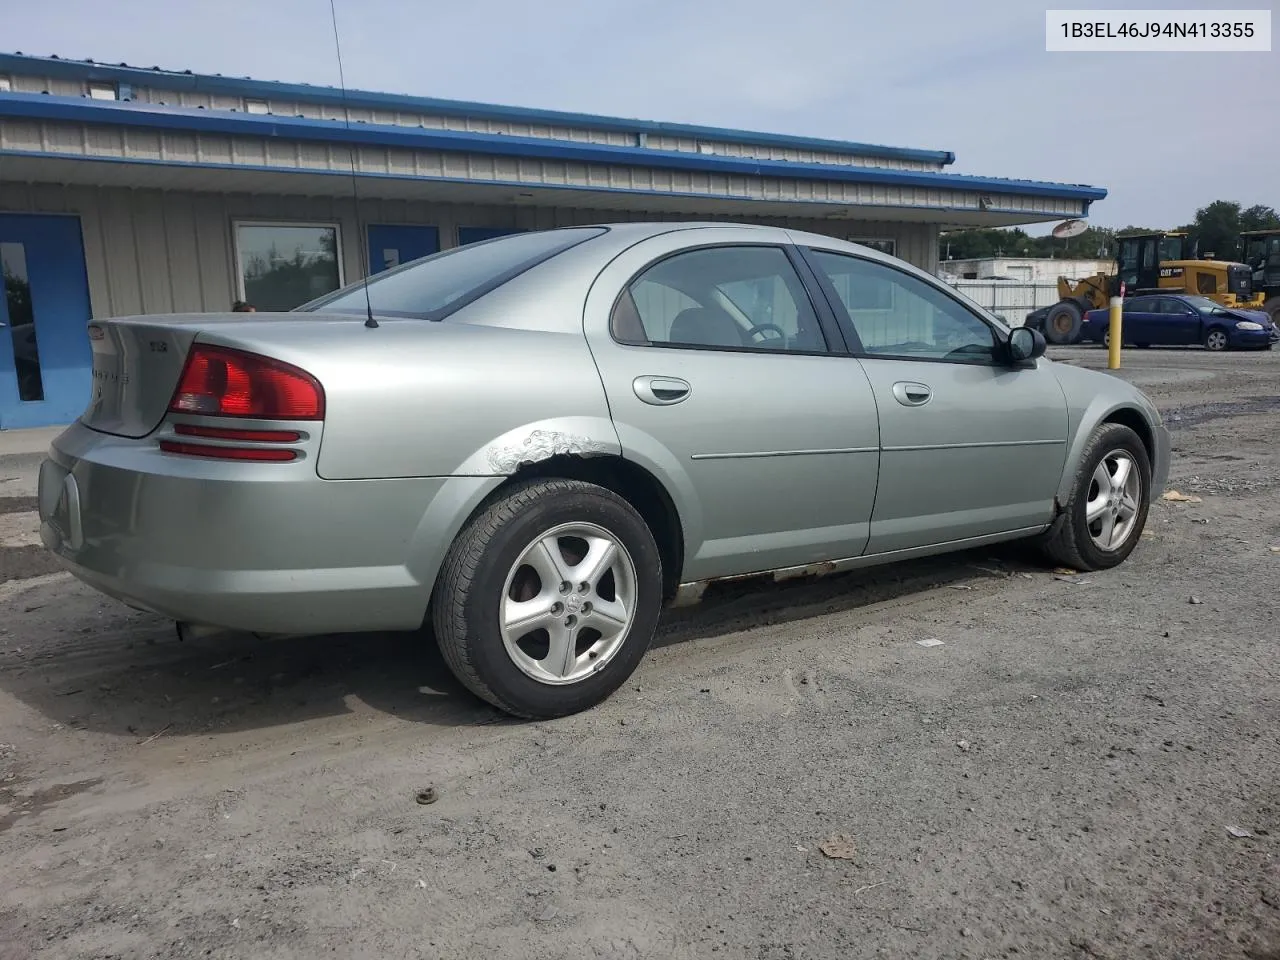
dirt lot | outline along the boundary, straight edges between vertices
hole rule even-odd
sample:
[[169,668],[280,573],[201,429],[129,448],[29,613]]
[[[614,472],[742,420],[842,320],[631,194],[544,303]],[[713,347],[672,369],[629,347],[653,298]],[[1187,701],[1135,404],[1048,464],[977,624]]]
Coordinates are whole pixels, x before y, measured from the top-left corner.
[[[761,958],[1280,958],[1280,553],[1280,356],[1170,351],[1128,351],[1124,375],[1151,391],[1174,429],[1173,487],[1203,502],[1156,504],[1141,548],[1121,569],[1065,582],[1014,550],[988,551],[738,596],[724,595],[666,622],[660,642],[629,685],[602,708],[558,723],[511,723],[459,691],[433,650],[413,636],[334,637],[267,643],[247,639],[178,643],[168,622],[131,612],[50,571],[34,539],[34,457],[0,462],[0,957],[212,957]],[[819,847],[836,833],[852,837],[851,859],[830,859]],[[1054,355],[1100,368],[1104,352],[1081,347]],[[439,800],[422,806],[415,795],[431,786]]]

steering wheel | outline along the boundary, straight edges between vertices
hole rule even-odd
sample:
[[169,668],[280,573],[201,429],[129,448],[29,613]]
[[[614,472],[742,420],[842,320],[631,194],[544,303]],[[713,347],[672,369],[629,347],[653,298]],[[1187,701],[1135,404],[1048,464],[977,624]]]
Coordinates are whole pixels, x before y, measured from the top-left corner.
[[758,334],[763,332],[770,331],[776,332],[777,337],[785,342],[787,337],[785,331],[775,324],[767,322],[757,324],[748,329],[745,335],[750,338],[754,337]]

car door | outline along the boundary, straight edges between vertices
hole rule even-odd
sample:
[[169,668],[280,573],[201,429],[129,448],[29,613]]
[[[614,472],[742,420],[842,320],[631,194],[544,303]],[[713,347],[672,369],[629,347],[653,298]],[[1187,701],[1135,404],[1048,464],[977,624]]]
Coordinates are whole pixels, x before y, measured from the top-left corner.
[[586,303],[585,330],[600,373],[624,455],[665,481],[679,514],[685,538],[684,578],[690,581],[859,556],[866,546],[876,488],[879,442],[875,401],[865,374],[847,351],[827,305],[814,301],[800,278],[797,255],[782,231],[750,231],[763,242],[743,243],[744,232],[729,227],[677,231],[643,241],[616,258],[595,281]]
[[1181,300],[1166,297],[1159,300],[1159,317],[1163,335],[1162,339],[1154,342],[1177,345],[1197,344],[1201,342],[1200,328],[1201,324],[1200,316],[1189,304]]
[[1157,311],[1158,307],[1155,298],[1147,297],[1140,297],[1125,300],[1122,309],[1122,339],[1125,344],[1147,343],[1161,343],[1160,330],[1161,319]]
[[804,249],[870,379],[878,406],[881,438],[880,475],[867,553],[881,553],[918,548],[1037,528],[1051,521],[1066,454],[1068,419],[1064,395],[1052,371],[1041,361],[1017,368],[1002,361],[995,327],[935,281],[895,265],[834,250]]

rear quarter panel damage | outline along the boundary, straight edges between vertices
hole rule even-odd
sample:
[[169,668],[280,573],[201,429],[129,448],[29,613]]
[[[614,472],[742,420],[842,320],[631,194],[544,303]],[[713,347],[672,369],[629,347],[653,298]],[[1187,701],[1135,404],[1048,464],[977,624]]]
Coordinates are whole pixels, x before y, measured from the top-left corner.
[[563,333],[417,320],[384,320],[376,331],[355,323],[309,345],[268,343],[265,335],[250,347],[294,362],[320,379],[326,394],[325,428],[316,468],[320,478],[335,480],[510,475],[522,464],[563,453],[583,455],[621,453],[602,386],[581,332]]

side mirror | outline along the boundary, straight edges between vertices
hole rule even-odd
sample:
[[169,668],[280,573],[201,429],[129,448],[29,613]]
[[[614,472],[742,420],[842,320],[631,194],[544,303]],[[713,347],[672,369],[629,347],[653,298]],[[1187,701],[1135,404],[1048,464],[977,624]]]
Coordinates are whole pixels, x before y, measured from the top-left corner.
[[1008,350],[1010,359],[1014,364],[1019,364],[1037,359],[1045,354],[1047,346],[1044,336],[1037,330],[1024,326],[1011,329],[1008,341]]

